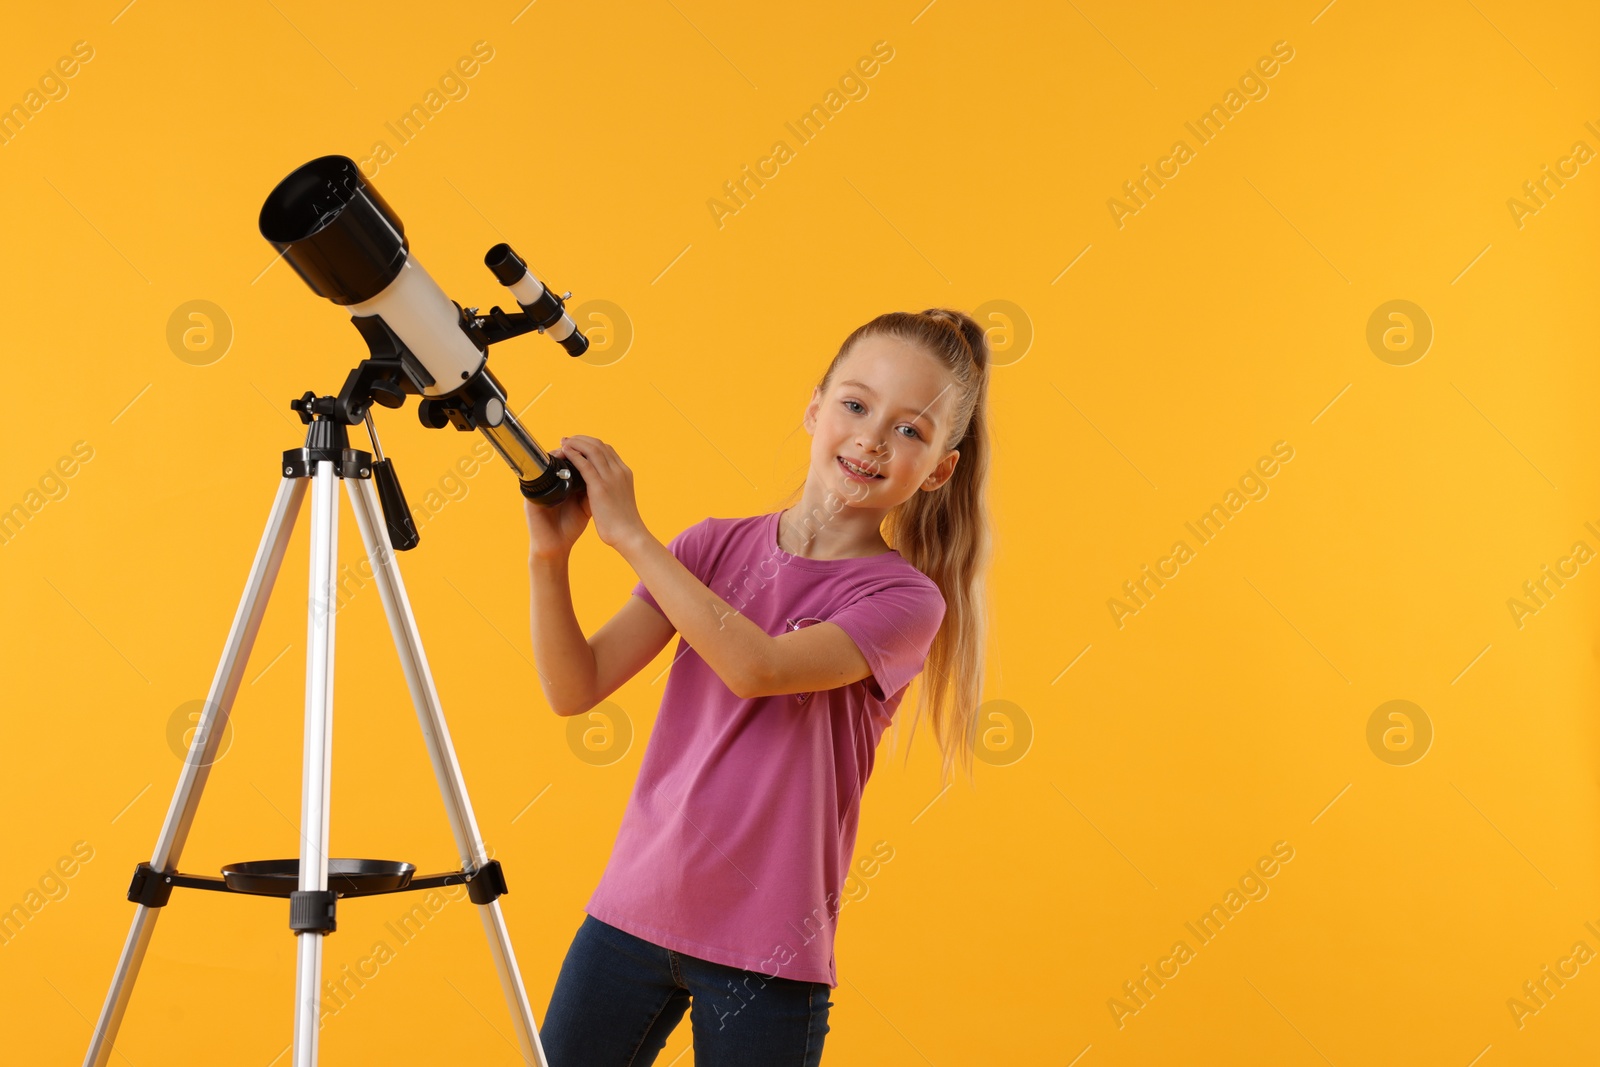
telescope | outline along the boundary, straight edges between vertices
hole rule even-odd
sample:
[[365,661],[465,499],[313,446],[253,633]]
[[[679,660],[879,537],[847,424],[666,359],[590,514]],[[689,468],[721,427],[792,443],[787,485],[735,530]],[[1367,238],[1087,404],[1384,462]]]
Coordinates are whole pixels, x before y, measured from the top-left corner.
[[572,357],[582,356],[589,342],[565,310],[564,300],[541,282],[507,243],[496,244],[485,255],[485,264],[522,309],[508,314],[496,305],[484,316],[451,300],[413,255],[400,218],[349,157],[329,154],[302,165],[277,184],[261,208],[258,229],[316,294],[348,310],[371,355],[349,374],[337,397],[318,397],[310,391],[290,405],[312,429],[307,449],[315,449],[320,425],[323,451],[342,447],[345,426],[365,422],[374,447],[373,473],[394,549],[413,548],[419,539],[391,463],[383,457],[371,416],[372,403],[399,409],[408,393],[419,396],[418,415],[424,427],[481,431],[518,477],[523,496],[543,506],[554,506],[584,490],[581,476],[568,459],[548,455],[508,408],[506,390],[488,367],[488,347],[533,330],[550,336]]
[[[371,405],[398,408],[415,393],[424,426],[481,431],[516,473],[525,498],[550,507],[584,490],[582,480],[566,459],[547,455],[507,408],[506,391],[486,366],[489,345],[534,330],[548,334],[574,357],[589,347],[558,298],[505,243],[491,247],[484,262],[516,299],[522,311],[480,313],[452,302],[412,255],[400,219],[347,156],[324,156],[300,167],[277,185],[261,209],[258,228],[316,294],[348,309],[370,352],[333,396],[308,391],[290,404],[307,428],[303,446],[282,452],[276,496],[151,860],[136,866],[127,897],[138,906],[87,1050],[83,1067],[107,1067],[156,923],[176,889],[286,898],[297,949],[292,1067],[316,1067],[323,1011],[323,941],[335,932],[342,899],[463,885],[483,924],[523,1064],[548,1067],[498,897],[510,892],[500,862],[491,857],[479,830],[395,553],[417,546],[419,538],[390,461],[381,455]],[[340,490],[350,501],[460,855],[461,868],[422,876],[409,861],[329,857]],[[179,870],[179,863],[299,514],[309,495],[311,517],[300,857],[242,861],[223,866],[221,878]],[[364,421],[374,451],[351,449],[348,426]]]

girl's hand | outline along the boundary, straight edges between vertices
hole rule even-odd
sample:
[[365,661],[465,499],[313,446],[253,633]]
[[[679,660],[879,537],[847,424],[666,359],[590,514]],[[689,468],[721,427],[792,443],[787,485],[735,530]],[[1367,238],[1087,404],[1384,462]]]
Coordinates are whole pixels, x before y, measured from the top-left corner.
[[[524,500],[530,538],[530,558],[551,559],[565,558],[588,524],[590,515],[588,494],[575,497],[570,496],[554,507],[537,504],[530,500]],[[562,449],[550,449],[550,456],[562,456]]]
[[597,535],[608,546],[618,548],[649,532],[637,509],[632,471],[625,465],[612,447],[594,437],[575,435],[561,440],[563,450],[585,481],[588,513],[593,517]]

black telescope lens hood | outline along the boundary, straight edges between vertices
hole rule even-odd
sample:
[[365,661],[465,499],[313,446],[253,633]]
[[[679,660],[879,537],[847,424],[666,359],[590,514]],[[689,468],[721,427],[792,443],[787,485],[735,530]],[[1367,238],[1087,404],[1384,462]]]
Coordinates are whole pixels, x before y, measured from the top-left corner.
[[409,250],[401,220],[348,156],[329,155],[308,162],[291,173],[276,186],[262,206],[258,225],[262,236],[278,250],[315,293],[339,305],[357,304],[376,296],[401,272]]

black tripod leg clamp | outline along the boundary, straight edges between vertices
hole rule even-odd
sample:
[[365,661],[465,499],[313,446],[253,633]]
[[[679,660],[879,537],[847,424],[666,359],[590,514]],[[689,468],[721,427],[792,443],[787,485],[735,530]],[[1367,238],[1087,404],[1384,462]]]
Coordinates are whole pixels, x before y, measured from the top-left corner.
[[172,877],[156,870],[148,862],[141,862],[137,866],[127,894],[129,900],[148,908],[161,908],[169,902],[173,887]]
[[491,860],[469,876],[466,882],[469,898],[473,904],[484,905],[509,892],[499,860]]
[[336,930],[336,904],[337,894],[333,891],[295,891],[290,894],[290,928],[297,934],[308,932],[328,934]]

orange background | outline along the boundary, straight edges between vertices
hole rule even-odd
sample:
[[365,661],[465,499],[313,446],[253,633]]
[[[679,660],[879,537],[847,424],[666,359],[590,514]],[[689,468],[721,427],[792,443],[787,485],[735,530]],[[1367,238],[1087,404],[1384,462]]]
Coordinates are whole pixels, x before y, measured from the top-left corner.
[[[662,541],[701,517],[772,511],[804,473],[803,404],[840,338],[880,311],[947,305],[983,312],[996,343],[993,622],[978,784],[941,791],[930,737],[881,757],[861,815],[861,850],[886,841],[894,855],[843,914],[828,1064],[1564,1064],[1600,1039],[1600,980],[1587,965],[1520,1021],[1507,1003],[1583,944],[1598,952],[1594,613],[1600,585],[1572,548],[1600,549],[1593,288],[1600,180],[1572,149],[1600,150],[1595,11],[1579,4],[1235,5],[712,4],[188,4],[111,0],[8,11],[0,46],[0,105],[23,101],[80,40],[93,51],[0,147],[7,396],[0,507],[26,511],[0,548],[5,679],[0,909],[54,892],[0,948],[0,994],[8,1059],[78,1063],[131,917],[128,876],[149,855],[178,774],[186,704],[204,697],[276,485],[278,453],[302,441],[289,398],[334,390],[365,350],[342,313],[309,293],[256,232],[258,207],[280,177],[316,155],[392,149],[373,178],[444,291],[467,306],[508,302],[481,255],[506,239],[583,312],[597,349],[577,362],[540,337],[498,346],[492,364],[541,441],[584,432],[612,442],[636,473],[642,513]],[[505,911],[537,1016],[602,868],[651,728],[668,654],[619,691],[592,750],[543,704],[531,660],[523,505],[500,465],[452,475],[477,438],[420,429],[409,409],[379,416],[424,536],[402,565],[483,832],[508,873]],[[290,1039],[294,954],[280,903],[179,891],[158,928],[121,1035],[122,1063],[271,1063]],[[339,611],[332,852],[450,868],[456,858],[376,594],[368,584]],[[307,513],[283,571],[181,868],[196,872],[297,850]],[[451,903],[326,1024],[325,1063],[516,1057],[478,921]],[[591,535],[573,562],[578,616],[592,632],[624,601],[633,572]],[[329,973],[365,957],[412,897],[351,902],[326,948]],[[388,129],[481,40],[493,53],[404,145]],[[1293,450],[1210,543],[1186,531],[1281,441]],[[893,52],[805,145],[787,130],[881,41]],[[1279,43],[1292,51],[1208,144],[1187,130]],[[1108,603],[1182,539],[1193,556],[1121,626]],[[793,156],[731,216],[707,205],[782,138]],[[1184,139],[1193,153],[1133,214],[1107,205]],[[1205,945],[1186,929],[1241,882],[1266,888]],[[1123,990],[1182,940],[1194,954],[1142,1005]],[[1548,565],[1570,576],[1520,619],[1510,604]],[[1569,173],[1534,212],[1508,207],[1549,166]],[[198,299],[221,310],[185,348],[183,306]],[[1245,876],[1280,841],[1293,857],[1257,883]],[[47,874],[78,843],[93,856],[57,884]],[[659,1062],[692,1063],[685,1023]],[[344,562],[361,551],[349,508],[340,518]]]

